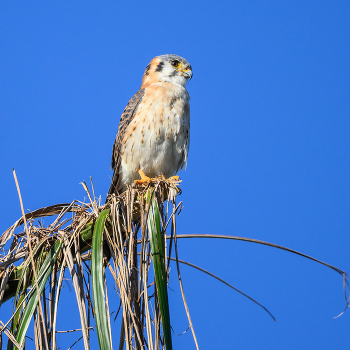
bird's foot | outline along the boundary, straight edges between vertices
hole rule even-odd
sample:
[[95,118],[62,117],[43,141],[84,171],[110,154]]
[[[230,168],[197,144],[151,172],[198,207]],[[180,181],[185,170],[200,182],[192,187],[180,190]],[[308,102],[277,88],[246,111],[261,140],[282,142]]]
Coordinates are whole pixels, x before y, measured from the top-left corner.
[[182,181],[178,175],[174,175],[176,176],[173,176],[167,179],[167,181],[169,181],[173,182],[177,185]]
[[169,177],[168,179],[162,174],[154,178],[151,178],[145,175],[145,173],[140,169],[138,172],[141,178],[140,180],[134,180],[134,183],[137,184],[154,184],[159,182],[160,181],[170,182],[176,184],[174,185],[178,185],[181,182],[180,177],[176,175],[176,176]]
[[139,180],[134,180],[134,183],[139,184],[149,183],[151,182],[151,178],[145,175],[143,171],[140,168],[138,172],[141,177],[141,179]]

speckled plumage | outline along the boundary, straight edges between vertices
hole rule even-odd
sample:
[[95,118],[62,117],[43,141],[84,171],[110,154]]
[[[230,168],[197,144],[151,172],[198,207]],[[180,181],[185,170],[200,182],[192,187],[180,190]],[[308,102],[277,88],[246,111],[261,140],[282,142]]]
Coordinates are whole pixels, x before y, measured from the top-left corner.
[[190,140],[190,114],[189,95],[185,87],[188,79],[192,78],[192,69],[190,64],[183,58],[176,55],[164,55],[156,57],[147,65],[140,90],[130,100],[121,117],[112,155],[112,168],[114,172],[109,194],[116,191],[121,192],[136,179],[140,179],[138,172],[140,168],[148,177],[154,177],[162,174],[168,177],[175,175],[181,169],[186,167]]

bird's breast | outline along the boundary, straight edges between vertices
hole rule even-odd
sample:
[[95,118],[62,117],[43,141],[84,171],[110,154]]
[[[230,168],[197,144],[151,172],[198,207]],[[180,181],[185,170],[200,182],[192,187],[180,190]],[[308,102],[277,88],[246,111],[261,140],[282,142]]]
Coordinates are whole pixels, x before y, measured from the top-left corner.
[[150,86],[146,91],[145,96],[135,112],[135,116],[127,128],[121,150],[121,181],[123,185],[130,184],[136,179],[139,179],[138,170],[142,169],[146,175],[152,177],[163,174],[167,177],[173,176],[182,168],[186,165],[189,146],[190,115],[189,98],[187,91],[184,89],[169,89],[162,86]]

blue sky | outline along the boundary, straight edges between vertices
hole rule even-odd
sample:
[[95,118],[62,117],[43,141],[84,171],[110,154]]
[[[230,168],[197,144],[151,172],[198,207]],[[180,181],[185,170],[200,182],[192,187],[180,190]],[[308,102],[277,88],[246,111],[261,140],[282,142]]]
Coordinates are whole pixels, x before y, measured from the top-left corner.
[[[178,220],[178,233],[215,233],[255,238],[286,246],[310,255],[349,272],[350,154],[349,142],[350,128],[350,3],[346,1],[242,1],[140,2],[93,1],[27,2],[17,0],[0,2],[0,95],[1,233],[22,215],[11,170],[16,169],[26,210],[33,210],[43,206],[85,198],[84,190],[79,183],[92,177],[96,193],[104,198],[109,187],[111,150],[121,114],[128,101],[139,88],[145,67],[155,55],[170,53],[181,55],[192,64],[194,76],[187,86],[191,99],[191,140],[187,171],[181,172],[184,208]],[[185,266],[181,270],[187,299],[200,349],[348,349],[349,312],[334,320],[345,307],[341,277],[327,268],[287,252],[243,242],[205,240],[181,240],[179,248],[180,257],[211,271],[259,301],[277,317],[277,324],[255,305],[220,283]],[[174,331],[177,335],[187,329],[187,322],[175,273],[170,284],[171,319]],[[174,337],[174,349],[195,349],[189,330],[185,335]],[[59,317],[63,329],[66,315],[73,320],[74,294],[72,301]],[[72,344],[74,337],[60,340],[60,345],[65,348]],[[119,325],[115,324],[115,345],[119,336]],[[1,315],[8,309],[3,305]]]

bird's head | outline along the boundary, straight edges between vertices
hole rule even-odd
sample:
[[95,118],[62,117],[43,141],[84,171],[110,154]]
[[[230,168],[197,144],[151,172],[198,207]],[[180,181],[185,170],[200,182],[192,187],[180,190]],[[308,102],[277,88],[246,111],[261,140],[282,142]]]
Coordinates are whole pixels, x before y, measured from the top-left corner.
[[185,87],[188,79],[190,80],[193,74],[191,66],[187,60],[179,56],[172,54],[163,55],[157,56],[151,60],[151,61],[147,66],[144,74],[141,88],[144,88],[153,83],[162,82],[167,82],[180,85]]

